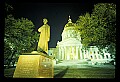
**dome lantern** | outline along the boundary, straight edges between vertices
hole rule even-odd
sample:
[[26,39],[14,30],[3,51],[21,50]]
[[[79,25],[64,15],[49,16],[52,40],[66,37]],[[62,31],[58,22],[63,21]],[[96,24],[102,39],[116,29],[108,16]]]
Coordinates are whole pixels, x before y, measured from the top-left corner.
[[71,17],[70,19],[70,14],[69,16],[68,23],[66,24],[64,28],[68,27],[72,27],[70,26],[75,27],[75,25],[76,24],[72,23]]

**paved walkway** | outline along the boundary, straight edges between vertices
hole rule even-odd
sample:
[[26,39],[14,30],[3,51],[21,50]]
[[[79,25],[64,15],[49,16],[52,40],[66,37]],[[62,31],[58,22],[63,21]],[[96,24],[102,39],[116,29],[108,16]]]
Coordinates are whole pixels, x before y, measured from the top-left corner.
[[68,66],[72,68],[89,68],[93,67],[91,68],[95,67],[108,68],[116,69],[115,68],[115,66],[113,65],[108,65],[110,64],[106,65],[102,65],[104,64],[98,65],[87,64],[89,63],[85,61],[73,61],[75,62],[71,61],[62,61],[61,63],[55,64],[54,63],[54,67],[63,66]]
[[113,65],[95,65],[87,64],[84,62],[78,62],[80,63],[76,62],[68,62],[64,61],[58,64],[55,64],[54,67],[54,78],[115,78],[115,66]]

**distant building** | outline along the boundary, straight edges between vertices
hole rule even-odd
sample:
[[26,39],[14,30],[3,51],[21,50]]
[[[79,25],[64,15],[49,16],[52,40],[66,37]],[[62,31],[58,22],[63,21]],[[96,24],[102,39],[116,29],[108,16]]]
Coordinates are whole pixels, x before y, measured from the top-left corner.
[[81,38],[80,33],[77,29],[76,23],[75,25],[70,18],[70,17],[69,15],[69,19],[67,24],[66,24],[62,33],[62,41],[59,42],[58,40],[56,48],[52,48],[48,51],[56,58],[54,59],[63,60],[91,60],[96,62],[105,63],[106,63],[112,60],[111,56],[106,50],[106,49],[103,50],[103,54],[102,55],[96,46],[88,46],[90,47],[86,49],[82,46],[81,42]]

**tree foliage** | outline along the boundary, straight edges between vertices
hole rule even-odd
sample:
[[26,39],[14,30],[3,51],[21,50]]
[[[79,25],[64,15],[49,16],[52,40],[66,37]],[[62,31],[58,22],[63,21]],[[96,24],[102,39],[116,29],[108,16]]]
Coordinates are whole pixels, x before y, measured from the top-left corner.
[[33,23],[31,22],[33,21],[31,21],[26,18],[15,19],[10,13],[5,19],[5,27],[4,34],[5,32],[4,41],[4,63],[7,63],[9,65],[11,61],[15,61],[12,59],[17,59],[15,58],[19,56],[15,54],[19,54],[19,55],[24,52],[30,52],[36,49],[36,43],[38,39],[38,35],[39,36],[37,32],[34,31],[35,27]]
[[92,14],[92,18],[96,21],[98,21],[98,25],[96,26],[100,26],[105,28],[107,33],[106,35],[106,39],[109,46],[111,43],[115,43],[116,41],[116,37],[115,39],[116,35],[116,5],[112,3],[111,4],[109,3],[98,3],[100,4],[96,4],[94,7],[93,13]]
[[79,16],[78,21],[77,19],[76,23],[79,28],[80,33],[81,31],[81,36],[83,45],[86,47],[91,45],[96,46],[102,49],[103,48],[108,47],[109,52],[112,53],[110,52],[115,52],[116,42],[116,37],[115,39],[116,35],[116,5],[112,3],[99,3],[95,5],[94,4],[94,8],[93,11],[91,15],[88,13],[84,14],[86,15]]

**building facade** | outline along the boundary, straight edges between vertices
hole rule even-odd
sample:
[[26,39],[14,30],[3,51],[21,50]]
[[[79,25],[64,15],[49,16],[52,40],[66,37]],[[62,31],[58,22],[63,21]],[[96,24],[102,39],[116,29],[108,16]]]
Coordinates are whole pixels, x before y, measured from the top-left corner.
[[69,15],[69,19],[67,24],[66,24],[62,33],[62,41],[58,41],[57,44],[56,48],[52,48],[49,50],[51,53],[55,58],[55,59],[62,60],[83,60],[87,59],[87,60],[91,59],[89,60],[99,61],[104,63],[109,61],[112,60],[111,55],[109,53],[105,52],[107,50],[103,50],[104,53],[102,55],[96,46],[88,46],[90,47],[86,49],[82,46],[81,41],[81,39],[80,32],[79,32],[77,27],[75,23],[73,23]]

